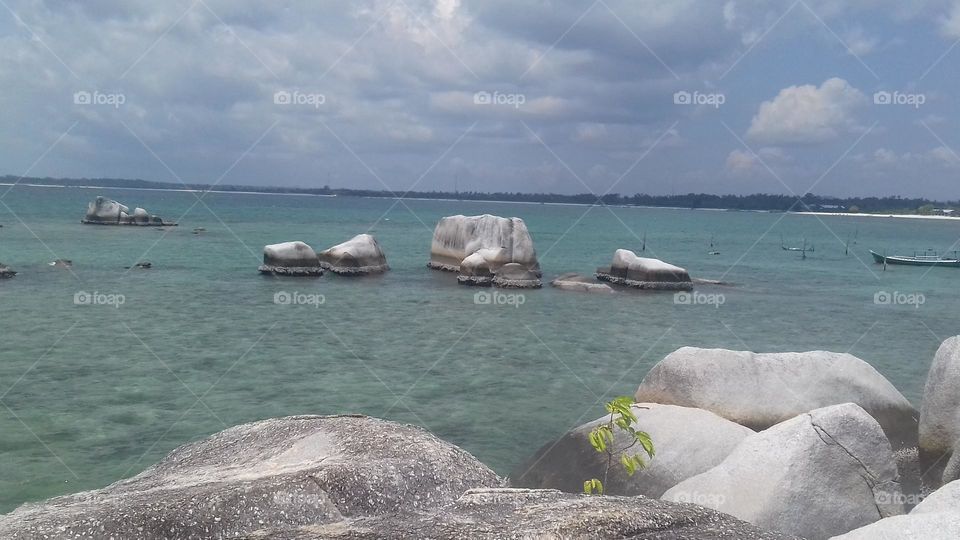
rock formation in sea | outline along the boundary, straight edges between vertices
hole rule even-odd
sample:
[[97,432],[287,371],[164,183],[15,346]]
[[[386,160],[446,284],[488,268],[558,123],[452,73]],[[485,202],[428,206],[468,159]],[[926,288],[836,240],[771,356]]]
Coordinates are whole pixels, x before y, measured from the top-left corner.
[[[509,263],[518,263],[539,279],[541,273],[532,239],[523,220],[519,218],[505,218],[486,214],[478,216],[466,216],[460,215],[445,217],[438,222],[433,235],[430,260],[427,267],[441,270],[459,272],[464,276],[477,278],[460,281],[467,284],[486,284],[492,282],[493,276],[500,267]],[[464,264],[468,256],[472,258]]]
[[747,437],[720,464],[669,489],[662,498],[667,500],[700,504],[734,516],[761,527],[814,540],[823,540],[904,512],[903,497],[898,481],[897,467],[890,444],[876,420],[855,404],[847,403],[813,410]]
[[[616,461],[607,474],[607,480],[604,484],[605,493],[611,495],[659,497],[667,490],[681,481],[706,471],[721,463],[746,437],[754,434],[753,430],[701,409],[641,402],[632,408],[638,419],[634,427],[649,434],[654,443],[656,454],[654,458],[649,459],[638,444],[628,451],[627,455],[641,455],[647,463],[647,467],[630,476]],[[601,423],[610,420],[608,415],[578,427],[564,435],[558,440],[549,442],[515,469],[510,476],[512,486],[535,488],[549,488],[576,493],[583,492],[583,481],[593,478],[603,478],[607,455],[594,451],[588,439],[588,434]],[[613,447],[624,448],[631,442],[629,436],[617,430]]]
[[88,204],[87,212],[82,222],[83,224],[153,226],[173,226],[177,223],[166,222],[158,216],[152,215],[142,208],[136,207],[131,214],[129,207],[113,200],[100,196]]
[[380,246],[374,237],[368,234],[360,234],[343,243],[334,246],[318,253],[320,266],[337,274],[350,276],[380,273],[389,270],[386,257]]
[[310,246],[300,241],[294,241],[264,246],[263,264],[259,268],[260,273],[290,276],[321,276],[323,272],[318,256]]
[[541,288],[540,272],[534,272],[530,270],[525,266],[518,263],[508,263],[503,265],[495,272],[492,280],[492,284],[497,287],[504,288]]
[[15,276],[18,273],[4,264],[0,263],[0,279],[11,278]]
[[233,427],[200,441],[181,446],[141,474],[100,489],[21,506],[11,513],[0,517],[0,538],[232,538],[265,528],[289,529],[299,526],[341,522],[362,517],[405,512],[426,512],[455,502],[468,488],[501,487],[504,481],[472,455],[418,427],[361,416],[298,416],[266,420]]
[[577,291],[596,293],[604,293],[608,294],[614,292],[612,288],[605,283],[599,283],[594,279],[575,273],[567,273],[559,276],[550,282],[552,286],[562,290]]
[[960,433],[960,336],[954,336],[944,341],[937,351],[927,377],[921,407],[919,427],[919,446],[921,469],[925,472],[924,479],[927,484],[937,488],[941,483],[956,479],[958,466],[956,462],[947,468],[955,454]]
[[621,285],[644,289],[669,290],[691,290],[693,285],[688,272],[684,269],[662,261],[658,259],[639,257],[633,252],[625,249],[619,249],[615,252],[611,266],[598,268],[595,275],[598,279]]

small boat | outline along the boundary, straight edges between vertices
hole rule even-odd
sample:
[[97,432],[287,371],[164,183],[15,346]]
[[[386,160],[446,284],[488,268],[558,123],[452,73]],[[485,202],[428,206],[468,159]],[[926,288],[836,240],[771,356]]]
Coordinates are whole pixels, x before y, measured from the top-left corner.
[[879,254],[871,250],[870,252],[876,263],[880,264],[897,265],[926,266],[960,267],[960,258],[957,258],[957,252],[952,252],[955,256],[952,258],[943,257],[933,251],[928,251],[922,254],[915,254],[912,256],[888,256]]
[[805,238],[803,239],[803,243],[802,247],[797,247],[787,246],[784,244],[782,234],[781,237],[781,246],[782,250],[786,251],[799,252],[815,252],[814,244],[807,245]]

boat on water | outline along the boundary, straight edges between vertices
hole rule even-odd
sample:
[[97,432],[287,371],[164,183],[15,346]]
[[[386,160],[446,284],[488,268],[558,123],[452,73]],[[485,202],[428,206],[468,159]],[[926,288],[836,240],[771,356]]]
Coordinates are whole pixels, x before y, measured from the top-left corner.
[[815,248],[812,243],[808,245],[804,237],[802,247],[797,247],[784,245],[783,238],[781,234],[781,249],[785,251],[798,252],[815,252]]
[[957,257],[957,252],[952,252],[954,257],[944,257],[933,251],[928,251],[921,254],[916,253],[912,256],[890,256],[882,255],[870,250],[870,252],[876,263],[880,264],[897,265],[926,266],[960,267],[960,258]]

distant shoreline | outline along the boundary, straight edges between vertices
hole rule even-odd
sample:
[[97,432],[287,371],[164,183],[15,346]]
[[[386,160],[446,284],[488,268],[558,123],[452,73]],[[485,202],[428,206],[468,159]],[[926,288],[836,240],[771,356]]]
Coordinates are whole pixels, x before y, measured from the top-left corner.
[[788,213],[800,215],[827,216],[858,217],[885,218],[914,219],[941,220],[960,220],[960,216],[932,215],[908,214],[869,213],[860,213],[838,212],[834,213],[828,212],[813,212],[805,211],[803,212],[788,212]]

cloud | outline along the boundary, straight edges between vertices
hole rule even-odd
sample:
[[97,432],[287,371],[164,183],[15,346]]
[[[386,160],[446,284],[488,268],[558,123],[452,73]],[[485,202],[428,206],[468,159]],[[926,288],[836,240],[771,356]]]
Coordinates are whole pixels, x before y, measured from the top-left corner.
[[954,1],[947,14],[939,19],[941,34],[946,38],[951,40],[960,39],[960,1]]
[[819,87],[812,85],[792,86],[782,89],[773,100],[763,102],[753,119],[747,133],[751,139],[768,144],[810,144],[830,141],[847,132],[856,131],[857,125],[854,116],[857,109],[866,103],[866,96],[843,79],[832,78],[827,80]]

